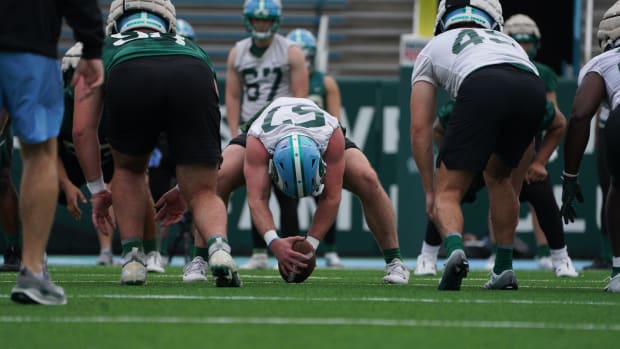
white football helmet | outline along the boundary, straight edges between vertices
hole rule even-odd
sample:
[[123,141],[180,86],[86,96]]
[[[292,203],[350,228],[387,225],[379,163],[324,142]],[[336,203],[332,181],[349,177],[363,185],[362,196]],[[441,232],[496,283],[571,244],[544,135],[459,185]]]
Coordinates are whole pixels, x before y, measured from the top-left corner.
[[620,1],[617,1],[605,12],[599,26],[597,37],[602,50],[605,51],[620,46]]
[[449,29],[453,26],[460,23],[475,23],[486,29],[501,31],[503,23],[502,8],[499,0],[441,0],[437,12],[434,35],[437,35]]
[[111,4],[106,26],[106,35],[109,35],[140,27],[142,28],[147,27],[163,33],[176,33],[176,13],[175,8],[170,0],[113,0]]
[[516,14],[507,19],[504,25],[504,33],[514,38],[518,41],[521,36],[525,40],[530,40],[532,37],[539,41],[540,41],[541,37],[540,31],[535,21],[530,17],[526,15],[522,14]]

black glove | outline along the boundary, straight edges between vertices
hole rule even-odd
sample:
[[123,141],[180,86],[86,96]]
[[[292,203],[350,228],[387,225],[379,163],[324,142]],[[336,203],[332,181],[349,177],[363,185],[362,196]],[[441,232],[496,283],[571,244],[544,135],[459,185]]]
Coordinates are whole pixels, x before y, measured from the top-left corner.
[[579,185],[577,176],[568,176],[565,174],[562,175],[563,190],[562,193],[562,205],[560,211],[566,225],[569,221],[573,223],[577,215],[575,209],[572,202],[576,199],[578,202],[583,203],[584,199]]

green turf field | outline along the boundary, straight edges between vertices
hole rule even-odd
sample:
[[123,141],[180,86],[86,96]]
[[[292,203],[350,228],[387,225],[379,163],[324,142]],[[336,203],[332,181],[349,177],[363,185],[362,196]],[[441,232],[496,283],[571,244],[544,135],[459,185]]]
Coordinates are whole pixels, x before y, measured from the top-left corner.
[[16,274],[0,274],[0,348],[297,348],[602,348],[617,348],[620,336],[620,295],[602,292],[608,272],[586,271],[575,279],[558,279],[549,271],[517,271],[520,289],[516,291],[488,291],[480,288],[487,278],[487,272],[471,271],[460,292],[440,292],[435,289],[440,277],[412,277],[408,286],[381,285],[382,270],[343,269],[339,270],[319,269],[304,284],[285,284],[276,271],[242,271],[243,288],[234,289],[215,288],[211,281],[200,284],[182,284],[180,267],[168,267],[165,274],[149,274],[147,286],[119,286],[120,267],[103,267],[51,266],[52,278],[67,291],[69,305],[56,307],[13,304],[9,296]]

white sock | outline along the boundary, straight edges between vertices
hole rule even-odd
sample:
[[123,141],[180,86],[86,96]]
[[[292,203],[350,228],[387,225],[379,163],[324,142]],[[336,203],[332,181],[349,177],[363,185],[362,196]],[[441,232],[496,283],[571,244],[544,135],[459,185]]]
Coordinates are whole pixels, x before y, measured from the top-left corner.
[[433,258],[437,258],[438,253],[441,246],[441,245],[434,246],[429,244],[425,241],[423,241],[422,250],[421,248],[421,253],[425,255],[432,256]]
[[560,259],[568,257],[567,249],[566,244],[563,248],[559,249],[550,249],[550,254],[553,260],[554,259]]
[[612,257],[612,267],[616,268],[620,268],[620,256],[616,256]]

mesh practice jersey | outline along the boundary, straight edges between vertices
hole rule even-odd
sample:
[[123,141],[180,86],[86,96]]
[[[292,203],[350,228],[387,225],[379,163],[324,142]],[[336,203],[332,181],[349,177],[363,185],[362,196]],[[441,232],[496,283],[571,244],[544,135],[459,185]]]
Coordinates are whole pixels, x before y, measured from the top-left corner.
[[480,68],[487,66],[508,63],[538,75],[538,71],[520,45],[512,38],[500,32],[492,30],[472,28],[450,29],[434,38],[423,48],[416,60],[411,79],[412,86],[416,81],[425,81],[444,88],[452,98],[456,98],[460,85],[469,74]]
[[241,108],[241,120],[246,121],[257,113],[262,108],[270,102],[279,97],[292,96],[292,91],[290,79],[290,69],[288,51],[293,42],[278,34],[275,34],[270,45],[262,56],[258,57],[251,53],[252,39],[248,38],[235,43],[236,53],[234,65],[235,70],[239,72],[243,87],[243,92]]
[[268,107],[264,109],[253,123],[248,131],[248,135],[258,138],[263,144],[270,154],[272,154],[278,141],[294,132],[305,135],[313,139],[317,144],[321,153],[324,153],[334,130],[340,127],[337,119],[327,112],[321,109],[312,101],[305,98],[282,97],[273,101]]

